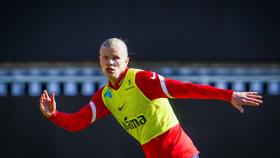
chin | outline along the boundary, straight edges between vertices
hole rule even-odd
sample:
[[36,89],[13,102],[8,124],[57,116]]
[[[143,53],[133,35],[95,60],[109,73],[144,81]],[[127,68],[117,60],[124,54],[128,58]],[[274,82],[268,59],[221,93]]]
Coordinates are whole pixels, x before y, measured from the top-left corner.
[[116,78],[116,75],[107,73],[105,75],[110,79],[112,79]]

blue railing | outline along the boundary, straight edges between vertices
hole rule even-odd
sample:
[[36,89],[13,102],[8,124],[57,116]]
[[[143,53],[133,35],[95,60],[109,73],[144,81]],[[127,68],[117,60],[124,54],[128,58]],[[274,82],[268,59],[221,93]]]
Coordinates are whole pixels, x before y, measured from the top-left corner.
[[[39,96],[44,88],[51,92],[55,92],[58,95],[74,96],[80,94],[86,96],[91,96],[97,89],[106,84],[107,79],[97,67],[51,67],[29,68],[0,68],[0,96],[21,96],[25,95],[34,96]],[[221,88],[232,89],[238,91],[256,91],[262,94],[276,95],[280,95],[280,70],[277,66],[273,68],[269,67],[260,68],[256,67],[206,67],[201,66],[197,67],[167,67],[153,68],[152,70],[157,72],[164,76],[188,82],[212,85]]]

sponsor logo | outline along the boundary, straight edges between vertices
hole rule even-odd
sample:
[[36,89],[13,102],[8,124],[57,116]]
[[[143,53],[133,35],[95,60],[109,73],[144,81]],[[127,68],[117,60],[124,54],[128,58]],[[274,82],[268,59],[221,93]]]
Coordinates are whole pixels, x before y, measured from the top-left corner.
[[125,116],[123,123],[122,121],[123,126],[127,131],[133,129],[140,127],[138,126],[143,126],[147,121],[147,120],[144,115],[139,115],[139,116],[135,118],[129,119],[126,117]]
[[104,94],[104,97],[107,97],[112,98],[112,92],[111,94],[110,89],[107,89]]
[[130,78],[128,81],[128,86],[131,86],[132,85],[131,80]]
[[153,76],[149,78],[153,79],[152,80],[156,79],[156,74],[157,73],[153,72]]
[[134,88],[134,87],[131,82],[131,79],[129,79],[128,82],[128,87],[124,90],[128,90]]
[[133,86],[129,87],[128,87],[124,90],[129,90],[135,87]]
[[123,108],[125,104],[124,104],[120,107],[118,107],[118,109],[120,112]]

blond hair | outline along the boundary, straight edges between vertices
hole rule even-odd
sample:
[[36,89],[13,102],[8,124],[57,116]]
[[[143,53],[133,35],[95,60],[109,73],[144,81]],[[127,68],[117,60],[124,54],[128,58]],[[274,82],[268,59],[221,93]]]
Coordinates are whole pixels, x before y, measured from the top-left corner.
[[102,43],[101,48],[111,48],[116,49],[124,53],[125,53],[126,56],[128,56],[128,50],[126,45],[124,41],[118,38],[111,38],[107,39]]

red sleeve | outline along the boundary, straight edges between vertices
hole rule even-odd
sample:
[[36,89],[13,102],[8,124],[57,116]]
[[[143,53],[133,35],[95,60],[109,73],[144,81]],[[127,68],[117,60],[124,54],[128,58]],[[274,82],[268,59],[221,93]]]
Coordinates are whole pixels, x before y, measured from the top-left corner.
[[233,91],[231,90],[222,89],[211,86],[198,84],[194,84],[189,82],[183,82],[167,78],[164,79],[164,80],[169,93],[172,97],[177,98],[182,98],[201,99],[212,99],[221,100],[229,102],[231,102],[231,99]]
[[65,113],[57,111],[53,116],[49,118],[51,121],[60,127],[72,132],[80,131],[81,130],[87,127],[93,122],[96,120],[106,116],[110,113],[108,109],[105,106],[102,100],[102,89],[101,89],[97,91],[88,104],[78,111],[74,113]]
[[65,113],[57,111],[53,116],[49,118],[52,122],[58,126],[67,130],[73,132],[79,131],[89,126],[91,122],[92,118],[92,112],[91,108],[89,104],[88,104],[85,106],[77,112],[73,113]]
[[171,97],[176,98],[181,98],[202,99],[210,99],[223,100],[229,102],[231,101],[231,97],[233,92],[232,90],[228,90],[216,88],[212,86],[196,84],[191,83],[187,82],[178,81],[173,79],[167,78],[163,78],[162,75],[160,80],[160,78],[158,74],[154,72],[146,71],[141,71],[136,74],[136,83],[137,85],[144,94],[151,100],[159,98],[168,98],[168,97],[164,91],[161,84],[162,79],[162,84],[166,86],[167,91]]
[[159,98],[165,98],[167,97],[162,90],[159,79],[159,75],[157,73],[149,71],[141,71],[137,72],[135,80],[136,84],[139,88],[144,94],[147,97],[151,100]]

